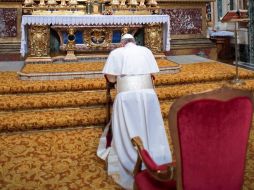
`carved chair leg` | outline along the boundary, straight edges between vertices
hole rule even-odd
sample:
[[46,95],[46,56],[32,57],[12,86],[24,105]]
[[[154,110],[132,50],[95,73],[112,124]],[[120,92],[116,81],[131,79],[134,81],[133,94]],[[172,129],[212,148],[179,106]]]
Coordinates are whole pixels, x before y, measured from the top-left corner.
[[133,184],[133,190],[138,190],[138,188],[135,182]]

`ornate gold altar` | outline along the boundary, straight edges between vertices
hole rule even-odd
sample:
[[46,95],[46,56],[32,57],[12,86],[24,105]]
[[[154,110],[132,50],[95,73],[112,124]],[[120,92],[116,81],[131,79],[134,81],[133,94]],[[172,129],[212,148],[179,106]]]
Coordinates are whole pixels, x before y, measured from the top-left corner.
[[[118,46],[122,35],[126,33],[130,33],[134,35],[138,44],[146,46],[152,50],[155,54],[160,54],[164,51],[169,50],[169,20],[168,15],[159,15],[160,10],[157,4],[156,0],[150,0],[146,1],[142,0],[113,0],[109,1],[85,0],[80,1],[76,0],[42,0],[38,1],[34,0],[24,0],[23,11],[22,24],[21,54],[27,56],[26,62],[53,62],[55,58],[61,56],[63,60],[70,61],[76,60],[88,54],[108,54],[108,52]],[[167,43],[162,41],[167,39]]]
[[[208,18],[206,14],[207,6],[211,2],[213,8],[214,0],[162,0],[152,1],[148,0],[144,1],[116,0],[58,0],[54,1],[50,0],[1,0],[0,5],[0,23],[2,30],[0,37],[0,60],[9,60],[20,59],[20,47],[21,41],[26,41],[26,56],[29,56],[29,27],[36,24],[27,23],[25,27],[26,37],[22,36],[21,19],[23,20],[22,16],[54,16],[63,16],[112,15],[147,15],[156,14],[169,15],[170,19],[170,47],[170,51],[165,52],[166,55],[196,54],[202,52],[209,58],[216,59],[216,47],[206,36]],[[54,58],[58,54],[67,54],[66,50],[62,50],[68,41],[68,30],[61,29],[61,36],[64,32],[64,37],[59,37],[57,30],[50,28],[54,25],[61,25],[58,23],[51,23],[49,26],[49,37],[48,46],[49,56]],[[136,32],[136,38],[143,46],[145,43],[144,26]],[[83,45],[77,42],[83,34],[80,30],[75,30],[75,47],[83,49]],[[79,50],[74,50],[75,55],[79,57]],[[213,19],[208,22],[213,22],[214,15],[208,17]],[[84,48],[80,54],[86,54]],[[61,38],[63,38],[63,45],[60,44]],[[115,44],[115,39],[111,41]],[[113,33],[113,39],[115,34]]]

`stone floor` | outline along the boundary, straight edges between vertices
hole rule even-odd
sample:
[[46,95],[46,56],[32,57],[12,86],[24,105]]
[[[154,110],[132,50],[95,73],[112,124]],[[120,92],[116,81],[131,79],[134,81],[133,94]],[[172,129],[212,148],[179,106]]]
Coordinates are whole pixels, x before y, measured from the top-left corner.
[[[169,60],[179,64],[187,64],[205,62],[211,62],[211,60],[206,58],[195,55],[180,55],[176,56],[167,56],[167,60],[168,58]],[[0,72],[3,71],[19,71],[23,68],[24,64],[24,61],[0,61]],[[229,64],[233,64],[234,60],[232,59],[228,60],[216,60],[218,61]],[[239,66],[245,68],[249,69],[254,70],[254,67],[252,68],[245,66],[247,65],[239,64]]]
[[[212,60],[208,59],[195,55],[181,55],[179,56],[168,56],[167,58],[170,60],[179,64],[197,63],[198,62],[208,62]],[[20,71],[24,65],[24,61],[0,61],[0,71]]]
[[20,71],[24,65],[24,61],[1,61],[0,64],[0,71]]
[[179,55],[177,56],[168,56],[167,58],[171,61],[175,62],[179,64],[189,64],[194,63],[207,62],[211,62],[211,60],[206,58],[195,55]]

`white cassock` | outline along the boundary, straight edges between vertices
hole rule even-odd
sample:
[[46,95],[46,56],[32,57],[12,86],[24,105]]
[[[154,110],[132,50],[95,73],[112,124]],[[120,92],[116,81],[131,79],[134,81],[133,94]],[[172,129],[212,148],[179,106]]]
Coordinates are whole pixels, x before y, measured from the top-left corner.
[[160,106],[157,96],[153,88],[151,77],[151,73],[157,73],[159,70],[155,59],[151,51],[145,47],[136,45],[133,43],[129,43],[124,47],[115,49],[110,54],[103,70],[103,74],[115,75],[117,78],[117,95],[114,101],[112,116],[112,131],[113,137],[111,147],[106,149],[106,136],[108,128],[106,128],[100,140],[99,146],[97,151],[97,155],[108,162],[108,174],[113,177],[114,180],[125,189],[133,189],[133,177],[132,173],[137,159],[137,153],[131,142],[131,137],[140,136],[143,142],[145,147],[157,163],[160,164],[172,162],[172,158],[167,138],[161,113]]

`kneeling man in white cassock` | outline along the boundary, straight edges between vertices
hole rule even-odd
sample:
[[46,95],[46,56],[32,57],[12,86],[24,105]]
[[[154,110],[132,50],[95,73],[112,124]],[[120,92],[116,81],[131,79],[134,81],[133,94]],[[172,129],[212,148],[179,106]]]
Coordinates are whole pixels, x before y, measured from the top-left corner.
[[159,69],[156,61],[151,51],[145,47],[136,45],[134,37],[128,33],[122,36],[121,42],[122,47],[116,49],[111,52],[106,62],[103,72],[111,83],[116,81],[117,96],[114,101],[112,116],[112,131],[113,137],[111,147],[106,148],[106,135],[109,128],[105,128],[104,132],[100,140],[99,146],[96,154],[102,159],[107,160],[108,174],[120,185],[126,189],[133,189],[133,178],[132,174],[137,158],[137,153],[131,142],[131,137],[140,136],[144,144],[144,146],[149,152],[155,161],[159,164],[172,162],[172,158],[165,130],[158,99],[154,89],[151,74],[159,72]]

